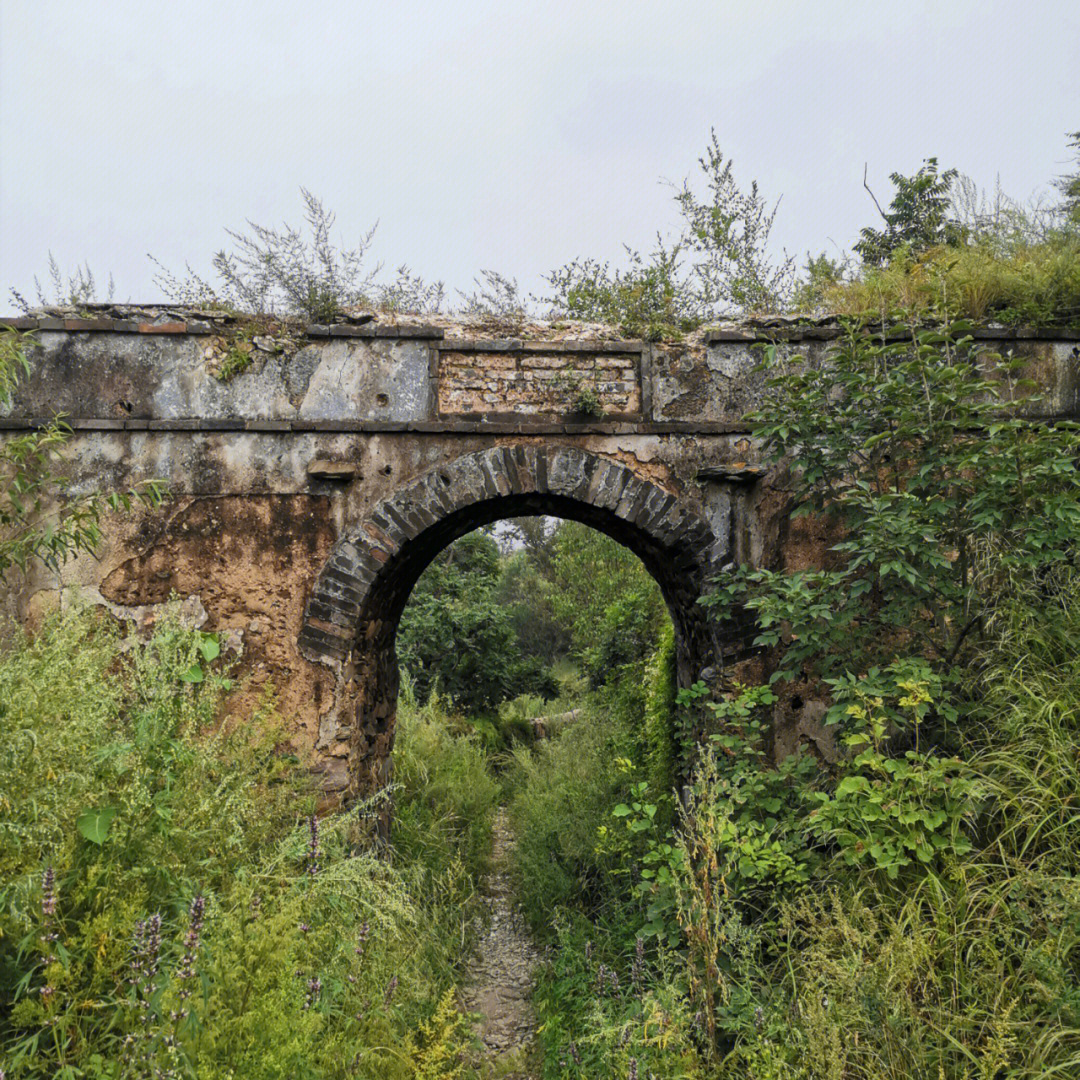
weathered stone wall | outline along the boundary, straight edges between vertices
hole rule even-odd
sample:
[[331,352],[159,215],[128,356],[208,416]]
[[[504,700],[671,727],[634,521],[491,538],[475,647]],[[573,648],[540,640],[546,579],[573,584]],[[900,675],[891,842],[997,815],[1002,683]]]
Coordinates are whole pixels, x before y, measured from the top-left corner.
[[[625,341],[609,330],[524,328],[516,338],[496,337],[485,325],[349,325],[268,330],[246,345],[252,366],[227,382],[217,379],[222,352],[237,340],[236,325],[150,309],[129,309],[118,318],[15,321],[36,334],[32,376],[0,419],[0,439],[65,412],[74,432],[68,451],[75,492],[162,478],[174,497],[158,514],[110,522],[99,558],[77,558],[57,576],[38,571],[4,600],[30,621],[76,586],[118,617],[146,626],[174,592],[204,629],[220,631],[239,667],[238,712],[273,684],[298,749],[312,754],[329,790],[368,791],[386,779],[397,686],[394,640],[398,617],[417,575],[442,546],[480,524],[523,512],[573,517],[607,531],[640,555],[661,586],[676,626],[682,680],[696,678],[704,667],[745,657],[752,626],[735,627],[719,640],[693,601],[707,577],[732,562],[791,567],[822,564],[829,541],[808,518],[790,523],[783,474],[759,469],[743,415],[760,400],[759,348],[768,338],[819,363],[833,329],[727,330],[669,346]],[[1076,342],[990,335],[986,347],[1021,354],[1045,390],[1038,410],[1044,418],[1080,415]],[[810,703],[794,692],[783,703],[778,745],[814,737]],[[577,405],[580,388],[592,388],[603,415],[583,415]]]

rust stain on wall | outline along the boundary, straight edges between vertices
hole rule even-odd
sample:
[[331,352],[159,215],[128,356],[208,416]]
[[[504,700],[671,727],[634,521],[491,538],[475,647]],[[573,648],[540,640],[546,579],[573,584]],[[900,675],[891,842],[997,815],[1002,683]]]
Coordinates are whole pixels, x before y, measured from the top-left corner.
[[283,720],[298,735],[298,749],[308,750],[315,742],[318,717],[332,705],[333,674],[301,658],[296,646],[306,595],[336,536],[329,499],[321,496],[294,495],[286,496],[228,496],[191,499],[167,519],[149,545],[108,574],[100,586],[104,599],[127,607],[163,603],[173,594],[198,596],[209,615],[206,631],[239,631],[244,649],[236,675],[238,686],[229,712],[247,716],[268,682],[275,687]]

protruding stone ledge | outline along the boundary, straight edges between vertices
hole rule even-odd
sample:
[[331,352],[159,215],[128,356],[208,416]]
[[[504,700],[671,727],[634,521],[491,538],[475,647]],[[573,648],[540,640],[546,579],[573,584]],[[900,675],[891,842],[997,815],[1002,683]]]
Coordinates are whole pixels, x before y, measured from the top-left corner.
[[[249,420],[242,418],[198,418],[161,420],[146,418],[64,418],[64,422],[75,431],[140,431],[189,433],[306,434],[391,434],[397,433],[470,436],[535,435],[582,435],[745,434],[753,429],[746,423],[677,421],[636,422],[632,420],[551,421],[508,418],[496,421],[477,416],[467,419],[425,421],[279,420]],[[52,417],[0,417],[0,431],[18,431],[40,429],[54,422]]]
[[353,480],[358,475],[358,466],[353,462],[338,461],[321,459],[315,459],[308,463],[306,470],[308,477],[315,480],[325,480],[343,483]]
[[[228,328],[205,321],[140,321],[106,318],[9,317],[0,319],[0,329],[7,328],[22,331],[54,331],[76,333],[113,333],[153,335],[197,335],[220,334]],[[311,324],[299,330],[300,335],[311,339],[326,338],[353,338],[440,341],[445,333],[442,328],[423,324],[388,325],[372,323],[359,325],[347,324],[320,325]],[[222,320],[233,324],[234,319]]]
[[741,463],[714,465],[699,469],[696,475],[698,480],[729,482],[744,485],[752,484],[762,477],[768,471],[764,466],[749,464]]

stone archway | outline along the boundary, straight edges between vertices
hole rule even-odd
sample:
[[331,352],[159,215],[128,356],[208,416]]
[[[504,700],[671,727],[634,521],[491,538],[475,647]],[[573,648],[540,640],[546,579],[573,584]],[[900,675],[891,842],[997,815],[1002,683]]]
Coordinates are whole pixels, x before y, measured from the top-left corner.
[[460,536],[501,518],[544,514],[576,520],[609,534],[636,554],[659,584],[674,625],[680,685],[689,685],[717,656],[712,634],[698,600],[719,545],[706,521],[677,495],[641,477],[624,464],[577,448],[529,444],[494,448],[464,456],[426,472],[379,505],[335,544],[307,603],[298,643],[306,658],[332,665],[339,673],[339,707],[349,731],[349,796],[354,799],[375,794],[389,781],[399,679],[395,647],[398,622],[416,580],[438,552]]

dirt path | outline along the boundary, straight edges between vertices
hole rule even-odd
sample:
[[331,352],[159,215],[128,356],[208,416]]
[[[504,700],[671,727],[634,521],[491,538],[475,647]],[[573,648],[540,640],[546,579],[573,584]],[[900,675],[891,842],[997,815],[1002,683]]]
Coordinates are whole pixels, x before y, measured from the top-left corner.
[[477,1032],[484,1046],[484,1063],[488,1071],[506,1080],[532,1080],[526,1063],[535,1032],[535,1018],[529,1000],[538,954],[521,919],[510,904],[509,859],[514,843],[505,808],[500,807],[495,821],[493,835],[493,869],[484,882],[485,899],[489,912],[490,922],[478,945],[477,955],[470,967],[470,984],[463,993],[466,1009],[483,1016]]

